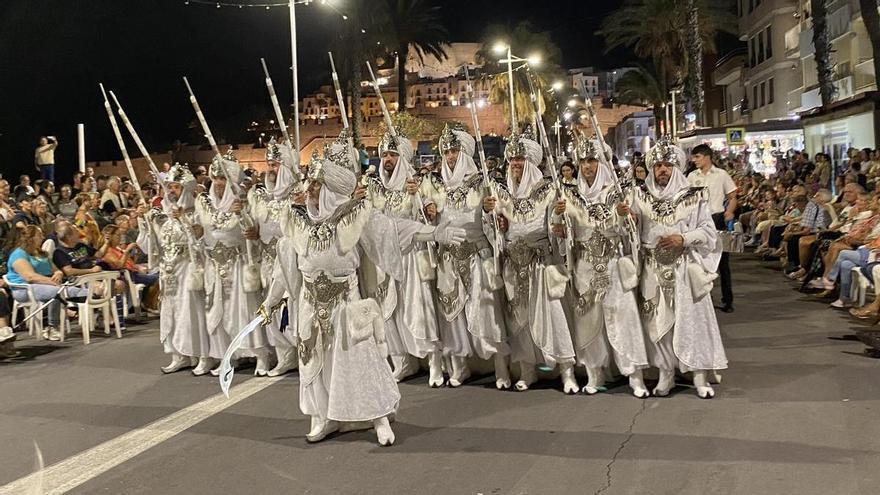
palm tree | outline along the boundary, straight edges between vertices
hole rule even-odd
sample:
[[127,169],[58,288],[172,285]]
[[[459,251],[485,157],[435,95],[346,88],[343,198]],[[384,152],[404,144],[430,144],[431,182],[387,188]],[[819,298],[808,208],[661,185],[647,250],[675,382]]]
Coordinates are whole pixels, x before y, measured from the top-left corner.
[[[565,72],[561,67],[561,50],[552,39],[549,32],[536,31],[530,22],[524,21],[513,27],[497,24],[488,26],[483,37],[481,49],[477,53],[477,62],[484,64],[485,70],[491,73],[488,77],[489,99],[491,103],[503,105],[506,121],[510,123],[510,105],[507,63],[499,63],[500,56],[493,51],[499,40],[510,46],[512,54],[520,56],[540,55],[540,63],[530,68],[534,77],[539,107],[543,116],[547,102],[552,101],[555,96],[550,94],[548,82],[563,77]],[[518,122],[522,124],[534,121],[535,117],[534,103],[532,101],[526,71],[518,68],[514,73],[514,103]]]
[[834,84],[834,74],[831,59],[832,48],[829,34],[827,0],[811,0],[811,15],[813,30],[812,39],[815,50],[815,60],[821,101],[823,106],[830,104],[833,100],[836,92]]
[[874,64],[875,84],[880,83],[880,63],[877,63],[877,58],[880,57],[880,13],[878,13],[878,0],[859,0],[862,15],[872,48],[872,55],[875,60]]
[[655,117],[658,121],[664,118],[662,107],[667,101],[668,89],[664,81],[658,74],[656,68],[648,66],[644,66],[633,70],[625,72],[616,82],[617,102],[625,104],[640,104],[652,106]]
[[[607,52],[619,47],[631,47],[638,57],[651,60],[658,71],[658,75],[668,87],[674,87],[684,83],[685,73],[696,72],[697,67],[688,67],[688,58],[697,63],[702,60],[695,52],[716,53],[715,36],[721,32],[736,34],[737,21],[726,0],[689,0],[685,2],[678,0],[627,0],[623,7],[616,10],[604,19],[599,33],[605,37]],[[685,41],[688,36],[693,36],[695,32],[699,33],[690,44]],[[702,76],[700,72],[692,83],[697,85]]]
[[398,98],[400,111],[406,111],[406,63],[410,49],[414,49],[420,60],[424,61],[424,55],[431,55],[441,61],[448,58],[445,48],[449,45],[449,34],[442,22],[439,5],[433,5],[429,0],[386,0],[386,10],[380,31],[387,45],[396,48],[396,55],[398,70]]

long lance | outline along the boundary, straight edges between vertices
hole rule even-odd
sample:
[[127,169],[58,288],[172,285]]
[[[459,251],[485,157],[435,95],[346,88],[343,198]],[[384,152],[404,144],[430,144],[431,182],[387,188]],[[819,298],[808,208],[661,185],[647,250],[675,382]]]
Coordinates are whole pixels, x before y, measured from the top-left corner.
[[[347,143],[350,149],[353,147],[353,138],[345,104],[338,75],[336,69],[334,60],[331,52],[328,52],[328,54],[331,66],[331,71],[334,89],[344,129],[347,131]],[[362,174],[360,163],[356,163],[353,170],[358,179]]]
[[[590,98],[585,98],[585,104],[586,110],[591,124],[596,135],[600,150],[599,155],[601,163],[611,171],[614,181],[615,189],[620,198],[625,198],[624,194],[618,178],[617,173],[611,162],[611,158],[608,154],[608,149],[596,114]],[[640,247],[639,231],[632,216],[628,214],[627,219],[628,232],[631,251],[634,263],[638,266],[638,251]]]
[[104,100],[104,106],[109,118],[112,129],[116,138],[127,169],[130,177],[136,189],[141,201],[146,202],[142,192],[129,155],[126,148],[124,141],[117,122],[112,110],[110,103],[107,97],[107,93],[102,83],[98,83]]
[[[550,145],[547,133],[541,112],[540,104],[530,68],[526,65],[526,78],[528,82],[530,91],[530,98],[534,106],[535,118],[534,120],[537,125],[539,137],[544,153],[547,158],[553,186],[555,188],[557,200],[563,197],[558,176],[558,160],[553,154]],[[572,225],[564,212],[563,216],[566,233],[565,250],[566,248],[566,264],[571,274],[574,268],[573,251],[574,242]]]
[[[292,172],[299,177],[302,182],[304,177],[299,168],[300,160],[299,149],[295,149],[299,142],[295,143],[291,139],[272,80],[269,74],[265,59],[261,58],[261,62],[264,72],[266,84],[276,117],[278,123],[284,138],[288,144],[295,152],[293,153],[294,163],[294,168]],[[296,120],[295,125],[298,125],[298,120]]]
[[[380,88],[370,63],[366,62],[372,84],[379,100],[380,105],[388,131],[395,140],[399,137],[398,136]],[[431,225],[425,213],[421,195],[418,189],[413,197],[413,201],[414,205],[420,213],[421,220],[427,225]],[[435,251],[436,245],[432,242],[428,242],[428,254],[432,268],[438,265]],[[412,180],[412,175],[407,164],[399,164],[403,166],[407,176],[407,180]]]
[[[167,184],[159,179],[159,171],[142,141],[113,91],[108,91],[115,104],[120,118],[132,137],[142,155],[147,161],[151,171],[162,189],[164,193],[164,198],[170,198]],[[186,230],[189,250],[189,256],[190,260],[194,265],[197,261],[194,247],[196,242],[191,230]],[[185,220],[185,216],[181,216],[180,221],[188,227],[192,228],[191,224]],[[149,227],[150,223],[146,221],[146,225]]]
[[[189,92],[189,98],[198,119],[205,135],[216,156],[222,158],[218,146],[187,78],[184,75],[183,79]],[[220,170],[223,176],[226,180],[235,196],[240,197],[241,191],[237,181],[233,181],[228,175],[225,165],[221,163]],[[244,208],[240,214],[242,223],[247,229],[254,228],[254,222]],[[252,241],[247,240],[246,243],[248,262],[251,266],[255,264]]]
[[[497,197],[494,180],[490,180],[486,163],[487,163],[475,102],[475,92],[473,88],[469,74],[469,69],[465,65],[466,88],[470,99],[469,106],[473,126],[476,137],[477,150],[480,161],[483,178],[483,182],[487,188],[491,196]],[[501,273],[501,264],[500,255],[503,248],[503,236],[498,221],[497,213],[493,211],[491,215],[494,233],[496,250],[495,248],[494,253],[495,273]]]

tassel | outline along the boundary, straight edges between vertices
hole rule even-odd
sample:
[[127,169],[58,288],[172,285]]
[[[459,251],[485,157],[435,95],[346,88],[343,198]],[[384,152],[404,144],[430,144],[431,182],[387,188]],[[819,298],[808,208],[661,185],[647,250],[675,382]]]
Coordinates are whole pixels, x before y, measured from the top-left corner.
[[186,281],[187,281],[188,290],[193,291],[200,291],[204,290],[205,286],[204,279],[204,268],[198,265],[193,265],[187,275]]
[[262,285],[261,282],[260,264],[251,264],[245,266],[243,277],[243,285],[246,292],[256,292],[260,290]]

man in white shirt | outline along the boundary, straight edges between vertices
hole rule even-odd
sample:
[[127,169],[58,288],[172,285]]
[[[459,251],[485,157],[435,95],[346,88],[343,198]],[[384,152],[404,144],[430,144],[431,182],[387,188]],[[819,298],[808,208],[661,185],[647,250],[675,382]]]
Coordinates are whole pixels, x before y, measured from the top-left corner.
[[44,136],[40,138],[39,145],[35,150],[35,162],[36,168],[40,171],[42,179],[54,182],[54,167],[55,161],[54,154],[58,144],[57,138],[53,136]]
[[[726,171],[713,165],[712,159],[713,153],[712,149],[706,144],[700,144],[691,151],[691,157],[697,168],[687,176],[690,185],[706,187],[709,195],[710,212],[717,230],[727,230],[727,224],[734,219],[737,205],[737,187]],[[728,313],[733,311],[733,299],[729,261],[729,253],[722,254],[719,266],[722,294],[722,303],[721,310]]]

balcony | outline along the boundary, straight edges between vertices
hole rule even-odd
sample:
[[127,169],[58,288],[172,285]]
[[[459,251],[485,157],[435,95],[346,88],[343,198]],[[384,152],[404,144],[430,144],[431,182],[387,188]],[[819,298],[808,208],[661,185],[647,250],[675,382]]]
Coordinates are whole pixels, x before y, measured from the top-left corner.
[[786,32],[784,37],[785,45],[785,52],[786,58],[799,58],[800,43],[801,25],[797,24]]
[[[834,82],[837,92],[834,101],[839,101],[851,97],[855,94],[854,89],[854,77],[849,75],[838,79]],[[801,106],[800,111],[805,111],[822,105],[818,84],[804,91],[801,97]]]
[[[765,19],[765,16],[778,14],[793,13],[796,11],[796,2],[792,0],[764,0],[751,12],[746,12],[739,18],[738,27],[741,41],[746,41],[751,31],[756,28],[758,21]],[[748,0],[743,0],[746,5]]]
[[746,62],[746,48],[740,48],[730,52],[718,60],[712,75],[713,84],[717,86],[725,86],[733,83],[739,81],[741,71]]
[[[840,7],[830,13],[828,19],[829,39],[833,41],[847,34],[852,34],[852,14],[848,3],[843,3]],[[814,54],[815,50],[812,39],[813,35],[813,27],[800,32],[800,36],[799,45],[800,57],[804,58]]]

